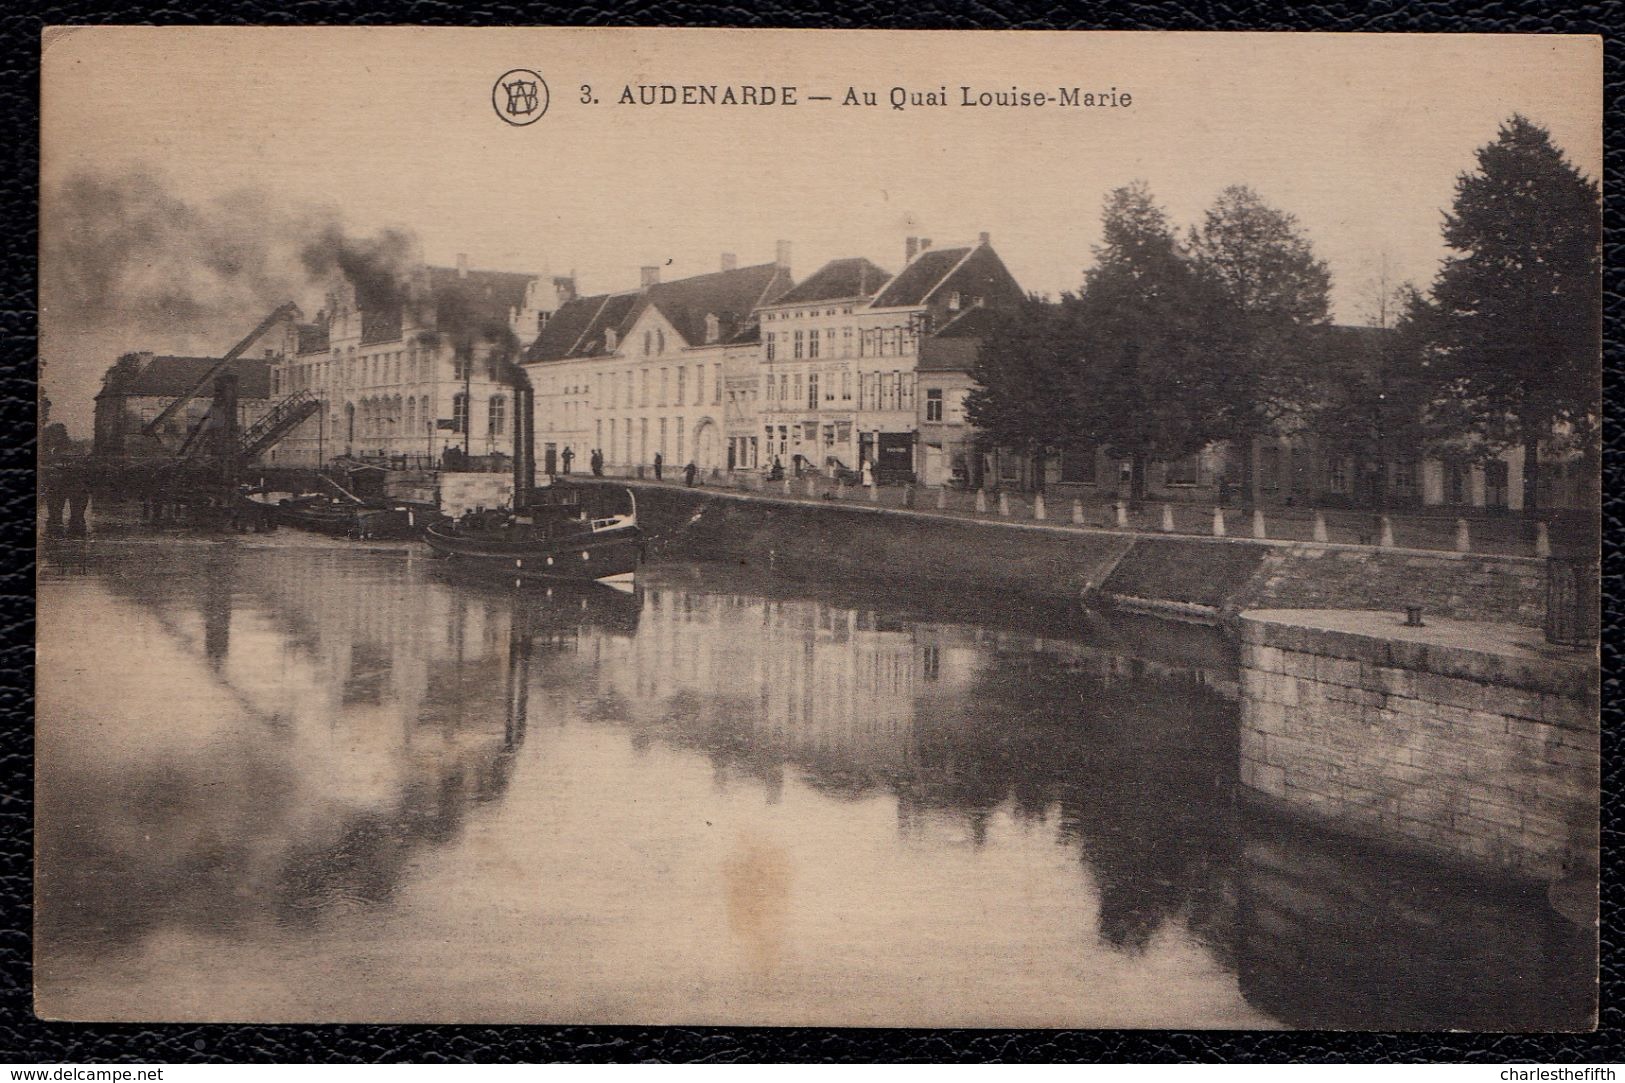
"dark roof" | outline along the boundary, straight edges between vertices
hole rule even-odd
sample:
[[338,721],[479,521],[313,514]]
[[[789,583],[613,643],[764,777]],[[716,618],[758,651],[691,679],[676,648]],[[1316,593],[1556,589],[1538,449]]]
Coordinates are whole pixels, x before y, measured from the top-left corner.
[[[189,393],[220,360],[216,358],[160,355],[145,359],[138,366],[122,361],[110,371],[100,395],[175,398]],[[262,359],[240,358],[231,363],[229,370],[238,376],[240,397],[265,399],[270,396],[270,364]],[[212,388],[206,388],[200,393],[205,397],[212,395]]]
[[613,295],[596,295],[567,302],[556,311],[526,353],[525,361],[547,361],[575,357],[594,356],[605,353],[605,331],[622,327],[628,313],[636,308],[641,300],[641,294],[633,292]]
[[706,343],[706,316],[715,315],[719,321],[719,341],[729,343],[756,341],[755,306],[769,302],[790,283],[784,269],[775,263],[704,274],[621,294],[597,295],[568,302],[557,310],[527,352],[526,361],[537,362],[606,354],[605,332],[613,329],[622,341],[645,310],[651,305],[657,308],[692,347]]
[[456,268],[426,267],[429,287],[438,313],[445,314],[449,311],[465,312],[480,319],[507,323],[511,309],[523,309],[528,285],[540,276],[531,273],[469,270],[460,275]]
[[[774,302],[791,285],[787,271],[775,262],[701,275],[648,287],[646,297],[672,324],[691,347],[706,344],[706,315],[716,315],[721,323],[719,341],[730,341],[753,321],[752,313],[757,306]],[[641,312],[641,308],[627,323],[626,331]]]
[[834,260],[826,264],[812,275],[772,302],[776,304],[799,304],[870,296],[890,279],[890,274],[867,259],[859,257]]
[[917,361],[917,369],[922,372],[971,371],[976,365],[981,345],[994,326],[998,310],[984,306],[976,306],[964,310],[935,332],[921,341]]
[[949,275],[972,250],[969,246],[956,248],[930,249],[919,255],[880,292],[870,304],[876,308],[919,305]]

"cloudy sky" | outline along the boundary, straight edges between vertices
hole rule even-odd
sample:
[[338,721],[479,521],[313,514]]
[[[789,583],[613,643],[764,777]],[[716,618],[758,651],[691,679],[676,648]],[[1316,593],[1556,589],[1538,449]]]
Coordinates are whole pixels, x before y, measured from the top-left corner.
[[[748,263],[772,259],[776,239],[791,240],[798,276],[837,256],[864,255],[895,271],[910,233],[954,245],[985,231],[1025,288],[1050,294],[1076,287],[1098,238],[1100,200],[1111,187],[1144,178],[1177,223],[1194,223],[1223,186],[1244,182],[1297,217],[1334,274],[1336,317],[1358,322],[1378,272],[1426,284],[1443,252],[1438,229],[1456,177],[1515,110],[1543,125],[1588,175],[1601,173],[1601,46],[1593,39],[1542,37],[674,31],[513,31],[86,28],[46,39],[43,102],[43,259],[62,238],[106,229],[106,199],[52,200],[71,178],[96,177],[105,189],[133,176],[177,213],[182,229],[154,232],[141,305],[157,304],[151,280],[184,278],[186,224],[204,221],[282,258],[298,246],[285,235],[335,216],[357,235],[392,225],[413,230],[428,261],[448,264],[465,252],[474,267],[576,273],[586,292],[635,286],[640,265],[661,264],[667,278],[714,269],[723,250]],[[121,349],[222,351],[257,321],[285,284],[264,274],[242,290],[214,291],[230,303],[183,327],[108,299],[98,327],[93,296],[42,313],[47,389],[77,435],[84,435],[95,382]],[[786,108],[613,105],[625,84],[794,85],[803,104]],[[1130,108],[964,108],[961,88],[1130,92]],[[493,81],[512,67],[541,71],[551,95],[546,116],[524,128],[503,124],[491,106]],[[946,91],[952,105],[891,109],[891,90]],[[876,108],[836,105],[849,87],[878,94]],[[61,289],[98,277],[73,268]]]

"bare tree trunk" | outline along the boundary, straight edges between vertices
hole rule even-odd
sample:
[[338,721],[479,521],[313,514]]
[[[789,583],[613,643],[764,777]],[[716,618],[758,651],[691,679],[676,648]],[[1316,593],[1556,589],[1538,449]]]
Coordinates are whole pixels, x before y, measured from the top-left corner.
[[1147,455],[1142,451],[1137,451],[1131,458],[1130,489],[1130,503],[1137,506],[1143,503],[1146,498],[1146,485]]
[[1041,446],[1037,446],[1033,449],[1031,457],[1033,474],[1032,487],[1035,492],[1041,492],[1045,490],[1045,480],[1046,450]]

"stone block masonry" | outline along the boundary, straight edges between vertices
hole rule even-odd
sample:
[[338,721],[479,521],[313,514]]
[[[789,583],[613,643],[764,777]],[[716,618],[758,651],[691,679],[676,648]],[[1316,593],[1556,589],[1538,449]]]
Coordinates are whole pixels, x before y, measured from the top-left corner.
[[1518,876],[1549,880],[1596,860],[1600,779],[1596,658],[1547,647],[1529,627],[1431,618],[1424,628],[1407,628],[1396,614],[1342,610],[1257,610],[1241,614],[1242,662],[1241,781],[1277,807],[1422,852]]

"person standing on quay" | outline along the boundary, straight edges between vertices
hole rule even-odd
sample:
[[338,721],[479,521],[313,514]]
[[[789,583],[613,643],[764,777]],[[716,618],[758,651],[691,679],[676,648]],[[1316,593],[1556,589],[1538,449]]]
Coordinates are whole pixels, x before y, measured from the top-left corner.
[[866,458],[861,464],[860,468],[861,482],[863,487],[867,489],[873,487],[874,483],[874,477],[872,467],[869,461]]
[[557,458],[555,449],[550,446],[545,450],[544,457],[544,472],[549,477],[555,476],[557,465]]
[[602,477],[604,463],[601,449],[595,448],[591,453],[590,463],[593,476],[598,477]]
[[663,454],[657,450],[653,457],[653,467],[655,480],[659,481],[663,479]]
[[561,455],[562,467],[562,473],[565,475],[570,475],[574,456],[572,449],[566,445]]
[[684,469],[685,483],[686,487],[693,487],[698,469],[694,462],[690,461]]

